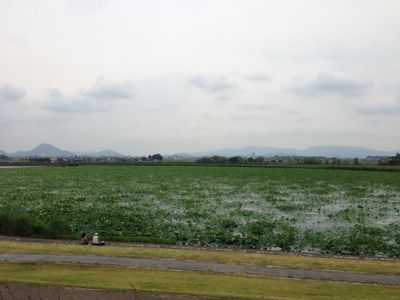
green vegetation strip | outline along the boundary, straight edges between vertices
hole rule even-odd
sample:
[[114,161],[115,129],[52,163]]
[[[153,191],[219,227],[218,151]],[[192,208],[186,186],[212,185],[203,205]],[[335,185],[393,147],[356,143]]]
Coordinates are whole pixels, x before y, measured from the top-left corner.
[[59,238],[73,236],[77,237],[84,231],[91,237],[97,231],[104,240],[146,242],[170,244],[228,246],[257,249],[282,249],[288,251],[318,251],[324,253],[375,256],[400,257],[400,172],[380,172],[295,168],[212,167],[188,166],[141,166],[81,166],[77,167],[0,169],[0,234],[10,235]]
[[148,258],[164,258],[210,262],[244,264],[266,266],[282,266],[295,268],[318,269],[357,272],[364,272],[386,274],[400,275],[400,261],[396,260],[391,260],[385,261],[370,259],[328,258],[311,256],[281,255],[257,253],[249,253],[237,251],[221,251],[213,250],[183,249],[139,247],[122,247],[112,246],[100,247],[60,244],[35,243],[21,242],[0,241],[0,253],[41,254],[82,255],[118,256],[123,257]]
[[158,293],[171,293],[220,297],[236,297],[254,299],[300,299],[304,298],[323,299],[398,299],[400,292],[400,287],[395,287],[360,284],[351,284],[322,281],[285,279],[269,277],[252,277],[232,275],[219,275],[211,273],[203,272],[164,271],[118,267],[81,265],[53,264],[0,263],[0,281],[71,286],[79,287],[124,290]]

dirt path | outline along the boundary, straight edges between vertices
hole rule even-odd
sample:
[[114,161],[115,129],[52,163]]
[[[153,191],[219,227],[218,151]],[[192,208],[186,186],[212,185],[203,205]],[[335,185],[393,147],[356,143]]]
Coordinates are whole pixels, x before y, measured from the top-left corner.
[[82,255],[58,255],[36,254],[0,254],[0,261],[19,262],[35,262],[58,263],[94,264],[107,265],[114,265],[139,268],[148,268],[164,270],[206,271],[210,271],[220,273],[231,273],[253,275],[275,276],[292,278],[320,280],[341,281],[355,283],[372,283],[394,285],[400,285],[400,276],[376,274],[319,270],[300,269],[277,267],[267,267],[246,265],[214,263],[187,261],[171,259],[148,259]]

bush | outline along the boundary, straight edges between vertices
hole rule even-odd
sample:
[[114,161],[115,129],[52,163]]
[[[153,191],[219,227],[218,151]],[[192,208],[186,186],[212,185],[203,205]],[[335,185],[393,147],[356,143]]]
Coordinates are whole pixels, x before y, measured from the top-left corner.
[[71,231],[68,225],[66,225],[63,221],[59,220],[54,220],[49,223],[48,232],[48,234],[52,237],[56,238],[57,237],[62,237],[70,233],[71,233]]
[[14,234],[18,236],[29,237],[27,236],[32,236],[34,227],[33,224],[32,220],[30,219],[26,216],[17,216],[15,219],[15,221]]
[[10,211],[4,211],[0,213],[0,234],[7,235],[12,235],[26,237],[36,236],[39,237],[45,237],[58,238],[68,236],[71,232],[69,227],[63,220],[52,220],[47,223],[43,223],[39,222],[34,218],[30,215],[18,213]]
[[370,227],[362,225],[357,224],[351,228],[349,233],[348,240],[347,249],[351,254],[362,255],[367,255],[371,256],[373,255],[385,253],[386,242],[384,238],[385,234],[384,229],[376,227]]
[[275,236],[276,245],[279,247],[283,250],[290,251],[291,249],[294,245],[297,232],[296,228],[285,222],[278,222],[277,227],[274,232]]
[[3,234],[8,235],[13,234],[15,226],[15,218],[14,218],[10,215],[3,212],[1,212],[0,215],[0,234]]

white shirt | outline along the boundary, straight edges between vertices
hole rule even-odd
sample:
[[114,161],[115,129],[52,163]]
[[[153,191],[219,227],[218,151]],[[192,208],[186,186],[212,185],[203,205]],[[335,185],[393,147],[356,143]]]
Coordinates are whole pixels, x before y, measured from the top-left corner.
[[93,238],[93,242],[94,244],[98,244],[99,240],[99,239],[98,235],[94,235]]

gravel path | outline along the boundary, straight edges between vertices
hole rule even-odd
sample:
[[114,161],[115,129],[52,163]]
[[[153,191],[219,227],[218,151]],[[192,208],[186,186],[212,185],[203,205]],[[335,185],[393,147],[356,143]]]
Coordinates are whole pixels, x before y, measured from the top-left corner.
[[221,273],[231,273],[253,275],[275,276],[292,278],[305,279],[322,280],[341,281],[355,283],[372,283],[394,285],[400,285],[400,276],[376,274],[319,270],[300,269],[277,267],[267,267],[246,265],[214,263],[187,261],[168,259],[147,259],[99,256],[79,255],[57,255],[35,254],[0,254],[0,261],[21,262],[44,262],[67,263],[89,264],[112,265],[141,268],[150,268],[164,270],[209,271]]

